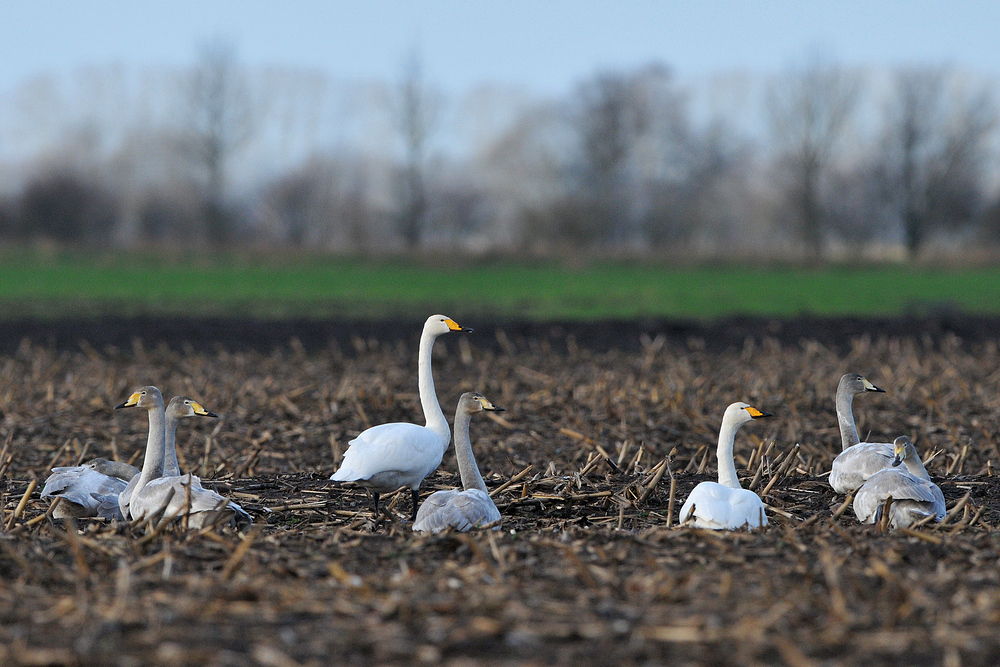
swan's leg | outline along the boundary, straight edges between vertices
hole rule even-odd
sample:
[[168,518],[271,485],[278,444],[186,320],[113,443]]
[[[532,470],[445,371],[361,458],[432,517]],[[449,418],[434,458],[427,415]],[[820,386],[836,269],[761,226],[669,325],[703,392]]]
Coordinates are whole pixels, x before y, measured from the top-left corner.
[[379,504],[380,494],[371,490],[367,490],[372,503],[372,508],[374,513],[374,517],[377,523],[380,517],[380,513]]
[[411,488],[412,507],[411,518],[411,523],[415,523],[417,515],[419,499],[419,492],[416,488]]

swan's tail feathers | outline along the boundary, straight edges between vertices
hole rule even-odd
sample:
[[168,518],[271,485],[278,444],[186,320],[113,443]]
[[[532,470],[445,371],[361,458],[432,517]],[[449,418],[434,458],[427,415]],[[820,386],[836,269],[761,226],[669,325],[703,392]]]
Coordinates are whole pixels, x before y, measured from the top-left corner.
[[343,483],[357,481],[362,478],[351,469],[344,466],[341,466],[330,478],[330,480]]

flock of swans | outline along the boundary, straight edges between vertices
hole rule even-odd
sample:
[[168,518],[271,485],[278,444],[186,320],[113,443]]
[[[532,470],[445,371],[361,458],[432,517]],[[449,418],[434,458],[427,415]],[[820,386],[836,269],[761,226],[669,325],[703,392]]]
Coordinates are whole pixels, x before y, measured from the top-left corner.
[[[469,433],[472,415],[484,411],[503,411],[480,394],[471,392],[461,395],[454,420],[455,451],[463,489],[436,491],[419,504],[419,488],[424,479],[439,466],[451,440],[451,432],[437,397],[431,369],[432,349],[437,338],[450,332],[471,332],[446,316],[432,315],[423,326],[418,355],[418,387],[425,424],[391,423],[372,426],[353,439],[331,481],[363,488],[369,493],[376,522],[381,519],[380,496],[406,486],[412,493],[412,530],[436,533],[447,529],[500,528],[501,516],[487,491],[475,460]],[[142,470],[124,463],[95,459],[79,466],[54,468],[40,496],[54,498],[53,518],[80,517],[138,521],[147,520],[156,525],[175,520],[194,530],[226,522],[241,528],[250,523],[252,517],[237,504],[202,486],[200,478],[179,470],[174,437],[180,420],[191,417],[218,417],[187,396],[175,396],[165,408],[161,393],[154,385],[140,388],[115,409],[137,407],[148,411],[149,430]],[[933,516],[938,522],[945,517],[945,502],[941,490],[931,481],[911,440],[901,435],[892,443],[860,442],[853,415],[853,396],[868,392],[884,392],[862,376],[849,373],[841,377],[835,402],[844,450],[834,460],[828,483],[839,494],[854,493],[853,509],[862,523],[885,521],[893,528],[906,527]],[[718,482],[699,483],[681,506],[679,518],[681,525],[717,530],[756,529],[767,525],[766,506],[757,494],[740,486],[733,453],[736,433],[743,424],[773,415],[738,401],[725,410],[718,440]]]

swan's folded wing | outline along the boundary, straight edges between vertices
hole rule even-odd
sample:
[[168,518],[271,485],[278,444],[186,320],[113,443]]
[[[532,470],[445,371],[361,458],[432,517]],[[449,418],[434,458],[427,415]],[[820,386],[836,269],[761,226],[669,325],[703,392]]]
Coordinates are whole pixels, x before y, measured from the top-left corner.
[[412,530],[418,531],[439,532],[450,527],[460,531],[467,531],[473,528],[493,523],[500,520],[501,516],[491,498],[483,490],[471,489],[464,491],[440,491],[432,494],[421,506]]
[[199,478],[192,475],[154,479],[143,488],[141,492],[131,499],[131,515],[133,519],[147,516],[156,512],[166,504],[166,509],[162,517],[169,518],[181,518],[186,511],[191,515],[230,510],[246,520],[250,520],[250,515],[238,505],[215,492],[203,487]]
[[892,443],[860,443],[849,448],[836,457],[833,463],[830,478],[830,485],[840,493],[846,493],[859,488],[874,474],[890,466],[894,458],[894,451]]
[[389,471],[434,470],[439,464],[444,450],[440,437],[428,428],[410,423],[391,423],[371,427],[350,442],[341,466],[330,479],[337,481],[349,481],[366,480],[379,473]]
[[46,480],[40,496],[43,498],[53,496],[58,494],[77,481],[81,475],[87,468],[84,466],[73,466],[71,467],[60,467],[52,468],[52,473]]
[[889,468],[878,472],[870,477],[858,491],[854,501],[854,512],[860,522],[871,523],[879,506],[883,504],[890,495],[896,500],[907,500],[932,504],[941,508],[940,513],[943,517],[944,499],[941,489],[931,482],[917,478],[905,471],[894,468]]
[[127,484],[122,480],[99,473],[87,466],[78,466],[70,468],[57,468],[47,481],[41,497],[58,496],[85,509],[83,516],[100,516],[113,519],[117,512],[104,506],[110,503],[117,503],[117,498]]

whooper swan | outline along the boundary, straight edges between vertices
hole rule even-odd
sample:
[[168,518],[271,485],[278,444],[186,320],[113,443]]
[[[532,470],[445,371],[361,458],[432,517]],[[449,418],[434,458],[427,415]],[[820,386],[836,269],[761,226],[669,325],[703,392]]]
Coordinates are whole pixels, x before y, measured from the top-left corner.
[[53,518],[60,519],[70,517],[76,518],[99,517],[109,520],[123,518],[118,503],[118,496],[125,488],[129,480],[138,475],[138,469],[126,463],[97,458],[78,466],[52,468],[52,473],[47,479],[40,496],[61,498],[52,513]]
[[758,410],[742,401],[729,405],[723,417],[717,449],[718,469],[718,482],[702,482],[695,487],[681,508],[679,519],[680,523],[695,527],[716,530],[737,530],[745,527],[751,529],[767,525],[767,519],[763,502],[754,492],[741,488],[737,475],[733,454],[735,434],[744,423],[773,415]]
[[460,472],[463,490],[441,490],[430,495],[420,507],[413,525],[413,531],[427,531],[437,533],[450,527],[460,531],[467,531],[472,528],[495,523],[494,529],[499,529],[500,514],[489,495],[476,463],[470,440],[469,428],[472,415],[483,410],[500,412],[504,409],[495,406],[480,394],[468,392],[462,395],[459,401],[454,423],[455,439],[455,452]]
[[[872,474],[857,492],[853,505],[854,511],[860,522],[871,524],[881,520],[885,502],[890,495],[893,499],[889,512],[889,525],[894,528],[907,527],[928,516],[934,515],[937,522],[944,518],[946,509],[944,496],[940,488],[932,482],[913,444],[907,436],[898,436],[893,443],[894,457],[891,466]],[[901,463],[905,464],[905,470],[899,467]]]
[[143,467],[130,499],[128,518],[134,520],[153,515],[162,510],[161,521],[186,518],[188,528],[199,529],[226,519],[235,521],[239,527],[251,522],[250,516],[238,505],[215,492],[204,488],[199,478],[191,474],[168,477],[161,477],[165,447],[165,414],[162,397],[156,387],[144,387],[132,394],[128,400],[115,408],[139,407],[147,409],[151,424],[150,435]]
[[424,478],[438,467],[450,442],[450,431],[436,394],[431,368],[432,346],[439,336],[452,331],[473,331],[442,315],[433,315],[426,320],[421,335],[418,356],[418,381],[420,400],[426,423],[425,427],[410,423],[391,423],[379,425],[367,429],[350,442],[341,466],[330,478],[336,482],[352,482],[368,490],[371,494],[376,521],[379,517],[379,494],[390,492],[404,486],[410,488],[413,506],[411,520],[416,519],[419,498],[418,489]]
[[858,488],[874,473],[888,466],[893,461],[893,445],[889,443],[860,443],[852,408],[853,396],[868,392],[885,392],[860,375],[849,373],[842,376],[837,390],[836,405],[843,450],[834,460],[829,480],[831,487],[839,493],[845,494]]

